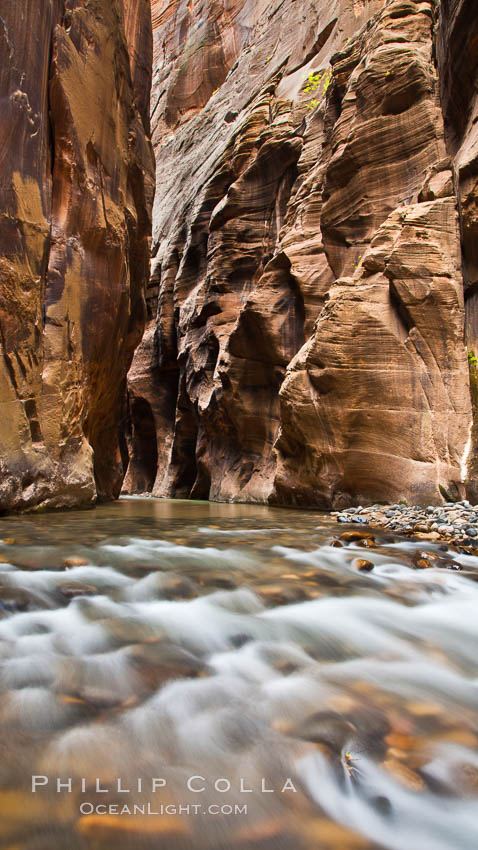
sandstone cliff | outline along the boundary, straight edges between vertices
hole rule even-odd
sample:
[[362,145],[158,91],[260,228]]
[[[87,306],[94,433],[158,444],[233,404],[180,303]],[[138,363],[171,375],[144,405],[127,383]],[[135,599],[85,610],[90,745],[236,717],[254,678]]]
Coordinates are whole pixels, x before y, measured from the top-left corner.
[[152,43],[150,0],[0,0],[1,92],[0,279],[0,510],[85,504],[118,494],[122,476],[117,435],[125,377],[144,326],[144,285],[148,276],[154,165],[148,134]]
[[442,19],[434,0],[217,0],[153,2],[154,53],[152,128],[158,166],[153,235],[153,272],[148,293],[148,326],[129,375],[128,491],[148,490],[158,495],[263,501],[328,507],[375,500],[441,501],[443,493],[463,494],[468,475],[472,426],[458,201],[459,194],[469,309],[469,335],[478,332],[474,294],[476,271],[476,39],[473,0],[442,0]]

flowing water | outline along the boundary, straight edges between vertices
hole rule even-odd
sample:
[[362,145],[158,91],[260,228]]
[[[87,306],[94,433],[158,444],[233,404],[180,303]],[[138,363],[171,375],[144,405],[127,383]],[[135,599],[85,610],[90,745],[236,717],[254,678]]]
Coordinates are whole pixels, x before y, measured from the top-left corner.
[[[330,543],[345,530],[327,515],[250,506],[128,499],[90,511],[0,519],[0,846],[12,850],[142,850],[226,850],[282,850],[386,848],[396,850],[476,850],[478,844],[478,560],[433,545],[377,536],[375,545],[364,550],[360,540],[338,547]],[[418,549],[431,553],[431,569],[417,569]],[[359,572],[356,558],[373,562],[373,571]]]

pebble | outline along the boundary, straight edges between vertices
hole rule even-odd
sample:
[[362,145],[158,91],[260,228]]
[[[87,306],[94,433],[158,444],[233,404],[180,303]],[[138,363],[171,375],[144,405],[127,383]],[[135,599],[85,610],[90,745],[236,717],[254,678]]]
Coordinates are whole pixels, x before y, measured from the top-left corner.
[[427,558],[421,558],[417,560],[416,564],[417,568],[421,569],[425,569],[433,567],[433,565],[429,559]]
[[62,565],[65,568],[69,568],[83,566],[89,566],[89,561],[83,558],[79,557],[71,556],[73,557],[68,557],[63,560]]
[[358,516],[354,514],[347,512],[347,514],[341,514],[337,517],[337,521],[340,522],[354,523],[363,524],[367,524],[369,520],[364,516]]
[[370,548],[374,546],[374,542],[375,542],[373,537],[369,537],[371,538],[364,538],[357,540],[356,545],[362,548]]
[[349,542],[354,542],[360,540],[367,539],[374,540],[373,534],[369,531],[352,530],[354,531],[346,531],[341,534],[340,539]]
[[73,582],[59,586],[59,593],[66,599],[71,599],[80,596],[90,596],[95,595],[99,592],[95,586]]
[[[458,551],[474,554],[478,536],[478,506],[471,505],[469,501],[463,500],[459,502],[448,502],[439,506],[428,505],[424,507],[416,506],[412,507],[402,503],[389,505],[375,505],[368,507],[349,508],[332,514],[339,523],[358,523],[367,524],[373,528],[380,528],[400,533],[418,539],[422,539],[455,546]],[[348,542],[357,541],[361,538],[346,536],[355,532],[346,532],[340,535],[340,539]],[[373,538],[364,535],[364,540]]]
[[438,561],[440,557],[437,553],[425,551],[418,550],[415,554],[415,560],[422,559],[433,561]]
[[374,569],[374,564],[368,560],[360,558],[352,560],[352,566],[360,571],[369,572]]

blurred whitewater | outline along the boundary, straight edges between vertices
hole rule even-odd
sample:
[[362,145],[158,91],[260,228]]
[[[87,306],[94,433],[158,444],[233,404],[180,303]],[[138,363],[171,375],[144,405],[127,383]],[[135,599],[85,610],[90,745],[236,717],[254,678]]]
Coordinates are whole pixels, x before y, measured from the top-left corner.
[[[0,834],[3,846],[28,850],[82,850],[112,848],[283,850],[385,848],[392,850],[474,850],[478,845],[478,559],[435,545],[376,535],[364,548],[362,539],[339,541],[343,530],[328,515],[253,506],[123,499],[117,504],[88,511],[0,519]],[[127,804],[155,810],[170,805],[170,815],[110,813]],[[48,781],[31,794],[31,776],[48,777]],[[176,809],[190,805],[201,806],[200,816]],[[57,777],[72,788],[58,794]],[[80,814],[83,802],[91,803],[92,813]],[[153,790],[153,778],[161,778],[161,789]],[[247,814],[233,812],[247,803]],[[192,776],[198,789],[187,788]]]

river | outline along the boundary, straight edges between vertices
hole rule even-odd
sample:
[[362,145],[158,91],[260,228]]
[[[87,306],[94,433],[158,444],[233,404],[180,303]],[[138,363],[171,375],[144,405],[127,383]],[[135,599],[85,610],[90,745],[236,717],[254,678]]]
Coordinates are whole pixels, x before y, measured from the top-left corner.
[[346,529],[325,514],[263,507],[131,498],[92,510],[0,518],[0,846],[14,850],[299,850],[477,850],[478,840],[478,559],[437,546],[376,534],[376,541],[336,541]]

